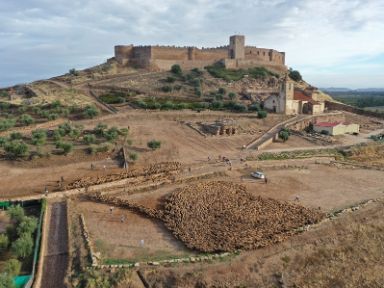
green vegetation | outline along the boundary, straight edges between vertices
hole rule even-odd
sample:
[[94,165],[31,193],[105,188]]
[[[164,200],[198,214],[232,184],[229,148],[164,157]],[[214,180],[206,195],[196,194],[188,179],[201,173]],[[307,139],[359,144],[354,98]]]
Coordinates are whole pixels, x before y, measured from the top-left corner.
[[96,142],[96,138],[95,135],[91,134],[87,134],[83,136],[83,139],[86,144],[88,144],[88,145]]
[[88,105],[87,107],[86,105],[85,111],[84,109],[83,116],[86,118],[93,118],[99,115],[100,111],[96,107],[92,105]]
[[289,70],[289,77],[293,80],[297,82],[302,81],[302,77],[299,71],[295,70],[294,71],[291,67]]
[[33,117],[31,115],[27,114],[22,114],[19,119],[19,121],[23,126],[27,126],[32,124],[34,121]]
[[370,138],[371,139],[375,141],[376,142],[384,142],[384,134],[380,134],[376,135],[371,135]]
[[157,140],[152,140],[147,143],[147,147],[153,150],[159,149],[161,146],[161,142]]
[[237,96],[236,93],[232,92],[228,93],[228,96],[231,101],[235,100]]
[[289,129],[285,128],[282,128],[279,132],[278,137],[279,135],[280,140],[281,138],[283,142],[285,142],[289,139],[290,133]]
[[272,76],[278,77],[278,75],[270,71],[263,67],[257,67],[246,69],[227,69],[221,64],[217,64],[215,65],[206,67],[207,71],[213,76],[217,78],[221,78],[227,81],[236,81],[240,80],[246,75],[248,75],[253,78],[258,79],[263,79],[267,77]]
[[64,154],[65,155],[69,154],[72,150],[73,149],[73,145],[72,143],[64,142],[59,141],[59,142],[56,143],[56,148],[60,149],[60,154]]
[[73,76],[79,76],[79,72],[74,68],[73,68],[69,70],[69,74]]
[[257,113],[257,117],[260,119],[266,118],[267,116],[267,112],[264,110],[258,110]]
[[180,66],[181,65],[175,64],[173,66],[172,64],[171,71],[172,73],[176,75],[181,76],[182,74],[182,70]]
[[126,102],[130,97],[135,95],[136,93],[132,91],[127,93],[116,91],[111,91],[106,94],[101,95],[99,98],[102,101],[107,104],[120,104]]
[[15,126],[16,122],[14,119],[10,118],[6,119],[0,120],[0,131],[4,131]]
[[[335,100],[336,100],[348,105],[350,105],[361,108],[371,107],[379,107],[384,106],[384,91],[379,92],[373,91],[368,92],[362,91],[349,91],[335,92],[331,91],[326,93],[330,94]],[[378,112],[383,112],[378,108],[377,108]]]
[[171,76],[168,76],[165,80],[165,82],[170,83],[174,83],[176,80],[176,78]]
[[28,145],[26,144],[21,140],[11,140],[4,145],[4,149],[8,158],[14,159],[26,156],[28,152]]
[[274,153],[270,152],[265,152],[260,154],[253,158],[249,157],[246,159],[251,160],[280,160],[293,159],[308,158],[310,157],[326,155],[343,157],[342,151],[335,149],[329,148],[331,149],[305,150],[290,151]]
[[0,253],[3,253],[8,247],[9,243],[9,239],[7,235],[5,234],[0,234]]
[[35,145],[40,146],[45,144],[46,142],[47,136],[47,132],[45,130],[39,129],[37,130],[32,131],[32,136],[31,141],[32,139],[32,144]]
[[3,98],[9,98],[9,96],[10,96],[8,91],[3,90],[1,91],[0,92],[0,97]]
[[172,92],[173,88],[172,90],[172,86],[168,85],[163,86],[161,87],[161,91],[164,92],[169,93],[167,92]]

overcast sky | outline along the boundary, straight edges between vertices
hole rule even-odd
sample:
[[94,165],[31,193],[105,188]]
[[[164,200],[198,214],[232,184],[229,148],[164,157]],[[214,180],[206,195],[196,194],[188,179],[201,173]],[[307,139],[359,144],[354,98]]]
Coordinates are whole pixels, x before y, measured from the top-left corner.
[[349,87],[353,88],[384,87],[384,0],[183,0],[21,0],[0,0],[0,87],[51,77],[65,73],[71,68],[81,69],[101,63],[113,56],[113,46],[119,44],[163,44],[204,47],[227,45],[229,35],[237,33],[246,35],[246,44],[261,47],[285,51],[287,65],[301,71],[305,79],[312,84],[319,87]]

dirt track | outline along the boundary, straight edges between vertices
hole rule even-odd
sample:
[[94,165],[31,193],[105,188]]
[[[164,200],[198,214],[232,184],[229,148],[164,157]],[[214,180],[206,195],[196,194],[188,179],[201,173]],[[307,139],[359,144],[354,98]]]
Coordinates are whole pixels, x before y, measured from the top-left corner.
[[64,279],[66,272],[68,261],[68,245],[67,222],[67,217],[66,202],[61,202],[59,203],[53,203],[50,210],[50,220],[48,232],[49,233],[47,247],[44,259],[44,265],[41,288],[56,288],[67,287],[64,283]]

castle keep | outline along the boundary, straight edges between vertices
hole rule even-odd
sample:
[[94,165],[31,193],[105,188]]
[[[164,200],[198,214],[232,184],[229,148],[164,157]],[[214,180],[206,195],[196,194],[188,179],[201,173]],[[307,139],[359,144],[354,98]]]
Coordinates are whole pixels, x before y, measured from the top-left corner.
[[245,46],[245,37],[242,35],[234,35],[230,37],[229,45],[215,48],[180,47],[164,46],[144,46],[122,45],[115,46],[115,59],[121,65],[125,65],[148,69],[155,71],[170,70],[171,66],[178,63],[183,69],[204,68],[205,66],[212,65],[218,62],[224,64],[226,68],[235,69],[263,66],[271,70],[278,72],[283,72],[287,70],[285,63],[285,53],[271,49],[259,48],[252,46]]

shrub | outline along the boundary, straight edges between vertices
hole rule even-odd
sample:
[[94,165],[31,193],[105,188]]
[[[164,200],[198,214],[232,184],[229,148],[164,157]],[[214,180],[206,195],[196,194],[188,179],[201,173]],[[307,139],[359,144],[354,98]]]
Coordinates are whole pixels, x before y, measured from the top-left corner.
[[69,74],[73,76],[78,76],[79,74],[79,72],[74,68],[73,68],[69,70]]
[[14,119],[10,118],[2,120],[0,120],[0,131],[4,131],[15,126],[16,122]]
[[3,98],[8,97],[9,97],[9,92],[4,90],[3,90],[1,91],[0,92],[0,97],[5,97]]
[[81,133],[80,129],[76,128],[73,128],[69,133],[68,135],[74,140],[76,140],[80,137]]
[[83,116],[86,118],[93,118],[99,115],[100,112],[99,111],[96,107],[92,105],[88,105],[83,112]]
[[194,90],[196,96],[201,97],[202,96],[202,92],[200,87],[195,87]]
[[161,89],[162,91],[167,93],[172,91],[172,87],[168,85],[164,86],[162,86]]
[[210,108],[210,109],[215,110],[221,110],[224,106],[223,102],[219,101],[215,101],[211,103]]
[[282,128],[279,133],[278,136],[279,138],[283,140],[283,142],[285,142],[289,139],[290,133],[288,129],[286,128]]
[[96,147],[96,153],[103,153],[107,152],[111,150],[111,145],[107,144],[106,144]]
[[131,153],[130,152],[129,157],[132,161],[136,161],[138,158],[138,154],[136,153]]
[[23,157],[27,155],[28,151],[28,147],[23,141],[19,140],[15,141],[16,140],[8,142],[7,142],[4,147],[5,152],[6,152],[8,157],[13,158]]
[[164,80],[169,83],[174,83],[176,80],[176,78],[171,76],[169,76]]
[[289,70],[289,77],[293,80],[297,82],[301,81],[302,79],[302,77],[299,71],[295,70],[294,71],[291,67]]
[[262,110],[259,103],[253,103],[255,104],[251,104],[248,108],[249,111],[258,111]]
[[71,143],[65,142],[57,142],[56,144],[56,148],[61,149],[61,153],[65,155],[69,154],[72,150],[73,149],[73,145]]
[[232,92],[231,91],[228,95],[229,99],[231,100],[235,100],[237,96],[236,93]]
[[262,119],[267,117],[267,112],[264,110],[259,110],[257,113],[257,117],[260,119]]
[[108,127],[107,125],[102,123],[98,123],[96,127],[93,130],[96,135],[101,137],[105,134],[104,133]]
[[59,134],[62,136],[65,136],[69,134],[72,130],[72,126],[67,122],[66,123],[60,124],[58,127]]
[[225,95],[226,93],[226,89],[221,87],[218,89],[218,93],[222,95]]
[[173,66],[172,64],[171,71],[171,72],[177,75],[181,75],[182,74],[182,70],[180,66],[181,65],[175,64]]
[[191,80],[191,84],[195,87],[201,87],[201,80],[198,78],[194,78],[196,79]]
[[164,110],[172,110],[176,107],[175,106],[171,101],[167,101],[165,102],[161,105],[161,109]]
[[90,144],[95,143],[96,139],[96,137],[92,134],[88,134],[83,136],[83,140],[86,144]]
[[125,101],[125,97],[120,96],[113,94],[104,94],[106,95],[102,95],[99,97],[102,102],[109,104],[117,104],[124,103]]
[[55,100],[51,103],[50,107],[51,105],[51,108],[58,108],[62,107],[61,101],[59,100]]
[[56,113],[49,113],[47,119],[51,121],[54,120],[58,119],[59,115]]
[[8,236],[6,234],[2,233],[1,235],[0,233],[0,253],[2,253],[8,248],[9,242]]
[[159,149],[161,146],[161,142],[156,140],[152,140],[147,143],[147,147],[153,150]]
[[32,254],[33,248],[33,242],[32,235],[28,234],[22,234],[17,240],[13,242],[11,246],[11,250],[14,255],[19,258],[25,258]]
[[34,121],[33,117],[28,114],[22,114],[19,118],[19,122],[24,125],[27,126],[33,123]]
[[4,146],[7,142],[7,138],[3,137],[0,137],[0,147],[4,147]]
[[124,137],[128,135],[129,131],[129,129],[127,128],[122,128],[118,131],[119,135],[124,136]]
[[36,230],[37,226],[38,223],[36,218],[35,217],[31,217],[25,216],[22,220],[18,225],[16,230],[18,235],[20,236],[24,234],[31,234]]
[[32,144],[35,145],[44,145],[46,141],[47,136],[47,132],[44,130],[39,129],[37,130],[32,131]]
[[22,134],[19,132],[14,132],[10,133],[10,136],[9,136],[11,140],[18,140],[22,139]]
[[21,105],[23,106],[19,106],[17,110],[18,110],[19,113],[25,113],[27,110],[27,106]]
[[193,68],[191,71],[195,74],[199,76],[201,76],[203,74],[203,70],[202,72],[199,68]]
[[[16,259],[8,259],[10,260],[6,261],[3,269],[4,272],[11,276],[16,276],[20,274],[21,268],[21,262]],[[0,287],[2,287],[1,285]]]
[[236,112],[243,112],[247,111],[247,107],[244,105],[239,103],[233,102],[229,102],[225,104],[225,107],[230,110]]
[[103,136],[109,141],[113,141],[117,139],[119,135],[119,131],[118,128],[114,127],[109,128],[107,131],[105,131]]
[[0,276],[0,287],[9,288],[15,288],[16,286],[14,285],[13,276],[6,273],[1,273]]

